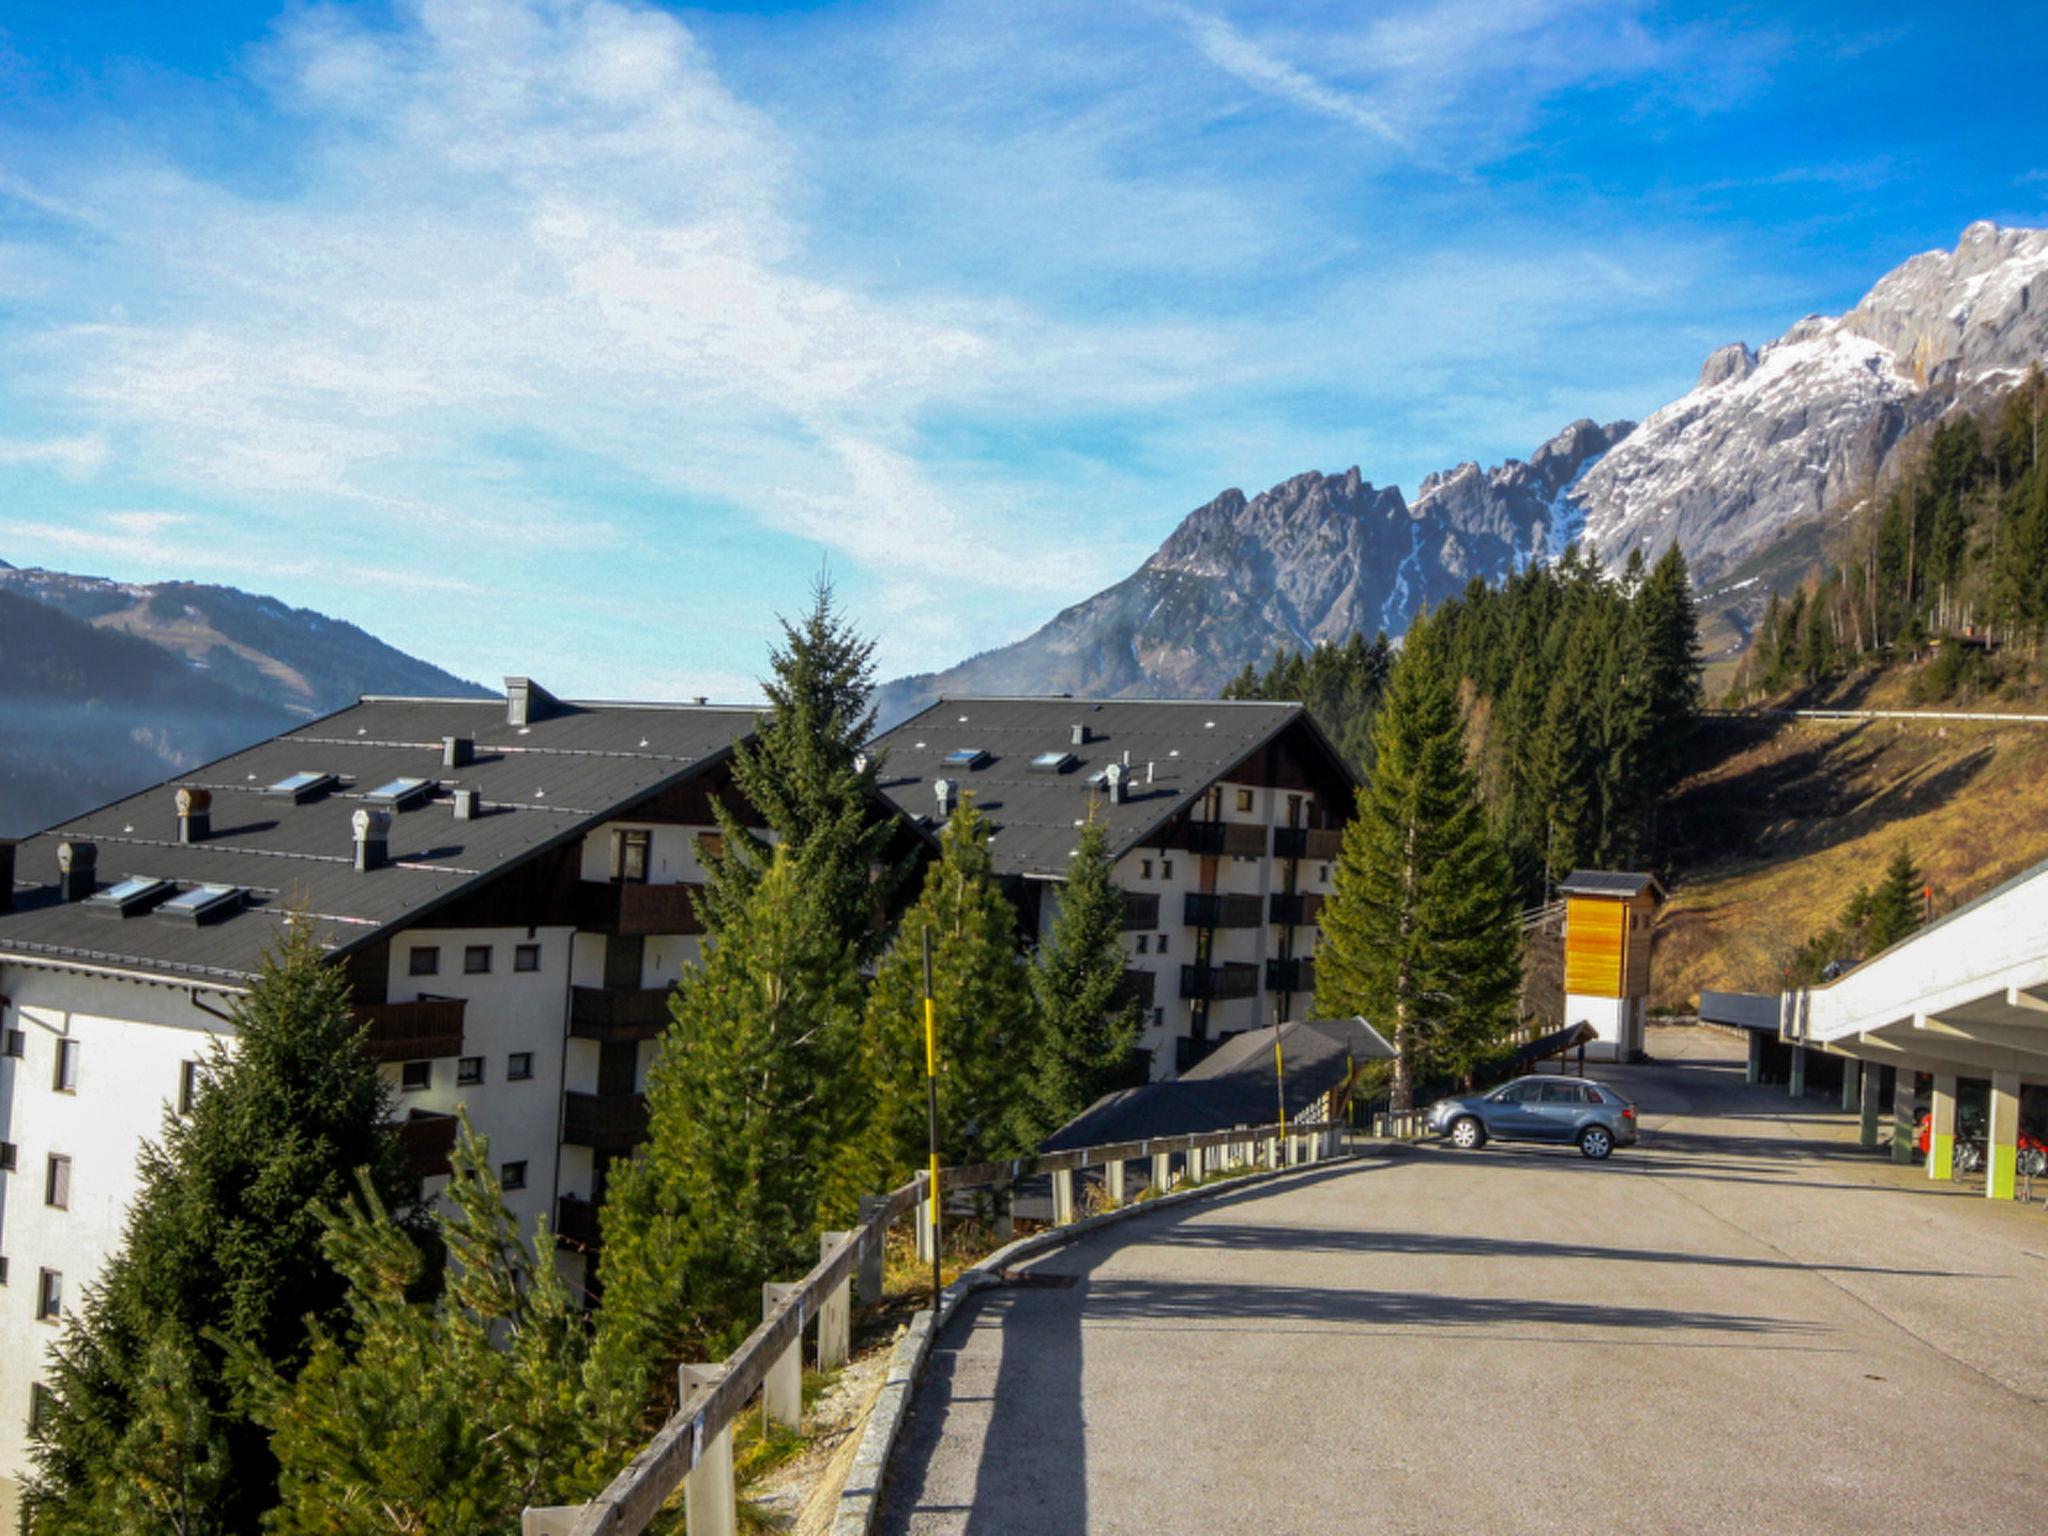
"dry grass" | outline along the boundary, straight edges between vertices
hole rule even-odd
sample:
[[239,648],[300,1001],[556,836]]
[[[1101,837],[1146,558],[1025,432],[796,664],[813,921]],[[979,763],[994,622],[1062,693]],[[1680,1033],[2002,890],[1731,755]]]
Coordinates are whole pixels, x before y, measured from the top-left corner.
[[[1669,810],[1677,842],[1675,888],[1656,931],[1652,1005],[1688,1009],[1701,989],[1777,990],[1787,959],[1809,935],[1833,921],[1857,884],[1875,883],[1898,846],[1907,844],[1933,887],[1937,913],[1972,898],[2048,855],[2048,726],[1901,722],[1832,723],[1780,720],[1713,721],[1705,728],[1701,769],[1679,791]],[[1888,687],[1865,689],[1862,707],[1892,707]]]

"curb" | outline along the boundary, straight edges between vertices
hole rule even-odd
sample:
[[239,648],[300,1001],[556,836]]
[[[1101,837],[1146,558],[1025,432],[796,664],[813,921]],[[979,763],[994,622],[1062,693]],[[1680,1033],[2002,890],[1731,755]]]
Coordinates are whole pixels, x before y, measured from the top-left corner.
[[937,1336],[971,1295],[1004,1283],[1000,1271],[1017,1262],[1048,1252],[1131,1218],[1217,1194],[1293,1177],[1395,1151],[1393,1147],[1377,1144],[1363,1151],[1356,1147],[1312,1164],[1247,1174],[1138,1202],[1015,1240],[978,1261],[941,1292],[936,1325],[932,1308],[919,1309],[895,1345],[881,1392],[876,1399],[838,1501],[829,1536],[869,1536],[876,1515],[889,1462],[916,1385]]

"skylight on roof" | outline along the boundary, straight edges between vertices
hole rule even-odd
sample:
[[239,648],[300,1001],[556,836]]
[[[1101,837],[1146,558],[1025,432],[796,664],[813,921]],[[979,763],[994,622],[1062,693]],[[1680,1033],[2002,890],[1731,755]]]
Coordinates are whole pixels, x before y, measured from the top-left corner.
[[366,798],[373,802],[387,804],[396,809],[405,809],[424,801],[438,788],[438,780],[418,777],[400,777],[387,782],[368,792]]
[[264,794],[292,800],[295,804],[302,803],[332,788],[337,781],[335,774],[301,770],[265,787]]
[[86,904],[124,917],[146,910],[174,888],[171,881],[154,877],[129,876],[112,886],[88,898]]
[[164,902],[157,910],[159,916],[196,924],[240,908],[246,893],[244,887],[229,885],[203,884],[184,891]]
[[980,768],[990,761],[990,756],[985,750],[977,748],[958,748],[947,752],[942,759],[942,764],[948,767],[963,768],[971,770]]
[[1040,752],[1030,759],[1029,770],[1040,772],[1059,773],[1067,772],[1077,762],[1072,753],[1062,750]]

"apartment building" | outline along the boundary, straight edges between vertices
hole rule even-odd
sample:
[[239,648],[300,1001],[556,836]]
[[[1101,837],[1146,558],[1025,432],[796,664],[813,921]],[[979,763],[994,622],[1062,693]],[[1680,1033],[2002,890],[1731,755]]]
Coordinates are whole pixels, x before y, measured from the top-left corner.
[[943,699],[880,738],[882,791],[907,815],[935,828],[960,794],[970,794],[993,824],[992,855],[1031,932],[1048,931],[1081,825],[1091,812],[1104,822],[1126,904],[1126,962],[1150,1020],[1143,1039],[1156,1078],[1174,1077],[1231,1034],[1305,1016],[1313,996],[1316,918],[1329,885],[1342,827],[1351,815],[1356,781],[1334,748],[1299,704],[1246,701],[1182,701],[967,697]]
[[[730,782],[731,751],[754,725],[751,709],[558,701],[531,680],[510,678],[505,702],[374,698],[21,842],[0,845],[0,1373],[0,1476],[21,1473],[36,1381],[57,1322],[114,1249],[138,1185],[137,1150],[190,1101],[194,1073],[288,921],[305,920],[351,979],[371,1054],[391,1084],[412,1166],[430,1192],[447,1173],[460,1108],[485,1137],[511,1207],[527,1226],[546,1211],[564,1240],[564,1267],[581,1277],[608,1166],[645,1134],[644,1080],[671,987],[700,944],[693,898],[719,834],[711,802],[721,798],[747,825],[759,822]],[[908,843],[923,837],[878,802]]]

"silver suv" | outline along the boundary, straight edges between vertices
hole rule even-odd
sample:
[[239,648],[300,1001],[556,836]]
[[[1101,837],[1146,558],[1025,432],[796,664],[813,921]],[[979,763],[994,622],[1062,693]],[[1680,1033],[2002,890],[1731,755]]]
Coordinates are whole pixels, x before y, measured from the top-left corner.
[[1431,1134],[1447,1135],[1454,1145],[1467,1151],[1479,1148],[1489,1139],[1576,1144],[1587,1159],[1606,1159],[1615,1147],[1632,1145],[1639,1139],[1635,1105],[1614,1090],[1586,1079],[1540,1075],[1517,1079],[1492,1092],[1442,1099],[1430,1106],[1427,1124]]

